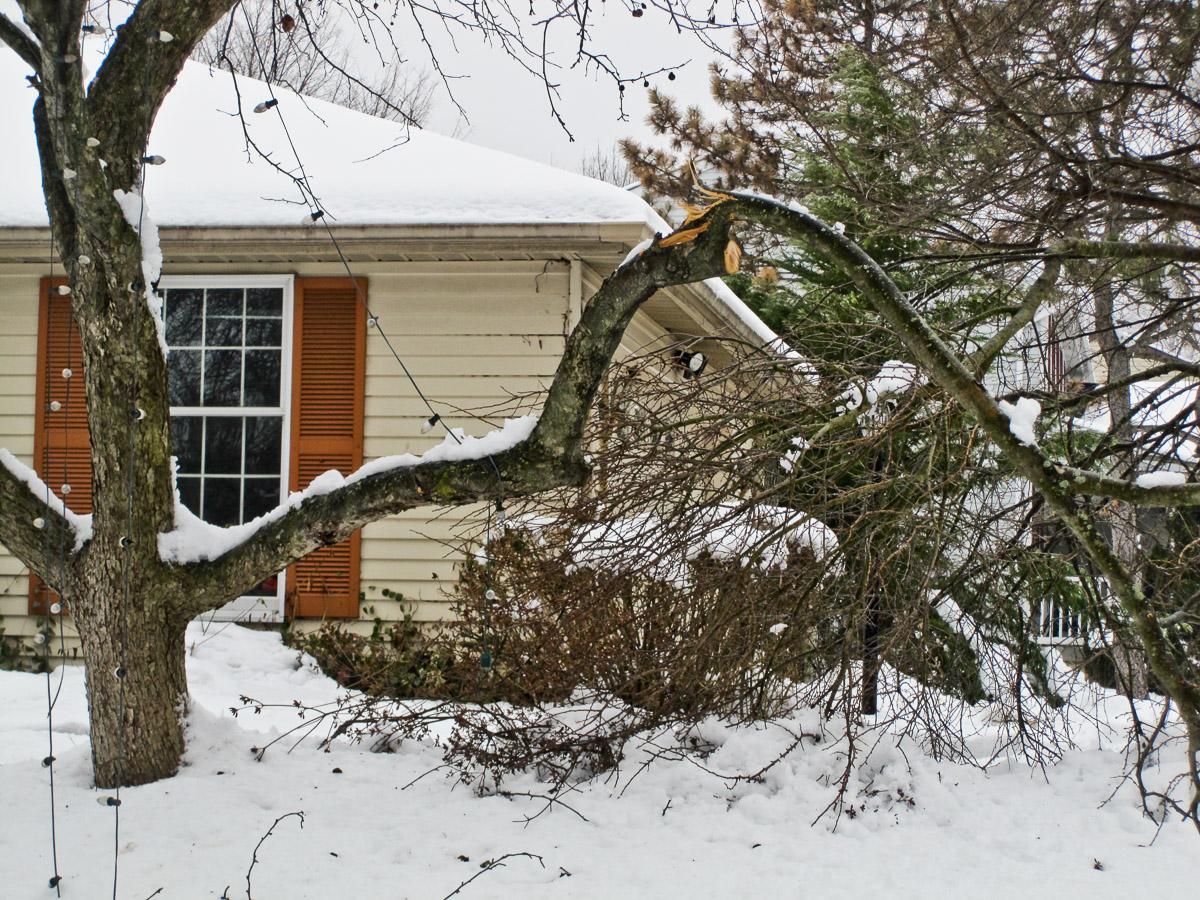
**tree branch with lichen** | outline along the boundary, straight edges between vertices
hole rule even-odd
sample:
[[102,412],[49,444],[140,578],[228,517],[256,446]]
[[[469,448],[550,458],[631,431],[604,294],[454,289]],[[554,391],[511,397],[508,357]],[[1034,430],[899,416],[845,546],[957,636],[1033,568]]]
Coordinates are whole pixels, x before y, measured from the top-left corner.
[[431,505],[459,506],[473,503],[526,497],[564,486],[582,484],[589,472],[583,456],[585,426],[600,384],[629,323],[641,305],[663,287],[699,281],[725,273],[728,264],[730,207],[715,207],[698,223],[657,240],[610,275],[590,300],[569,337],[534,430],[526,440],[489,458],[407,465],[349,480],[335,490],[306,499],[275,518],[240,544],[214,560],[175,567],[171,576],[178,581],[178,615],[188,618],[217,607],[318,548],[337,543],[370,522],[414,508]]

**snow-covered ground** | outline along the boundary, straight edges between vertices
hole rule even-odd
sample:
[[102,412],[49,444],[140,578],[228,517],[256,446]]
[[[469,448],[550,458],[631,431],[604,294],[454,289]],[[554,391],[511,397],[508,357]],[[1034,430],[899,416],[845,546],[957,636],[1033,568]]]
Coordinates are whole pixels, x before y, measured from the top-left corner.
[[[349,744],[326,754],[307,742],[289,753],[279,744],[258,763],[249,750],[298,720],[286,709],[230,716],[243,692],[264,701],[318,703],[334,698],[339,688],[282,645],[277,635],[232,626],[207,636],[194,629],[188,665],[194,703],[186,767],[171,780],[122,792],[119,865],[121,898],[193,898],[246,897],[246,874],[255,845],[278,816],[302,809],[305,824],[286,818],[259,850],[253,877],[254,898],[444,898],[489,860],[520,851],[544,858],[514,857],[464,887],[460,897],[823,897],[1054,897],[1194,897],[1200,884],[1200,841],[1192,828],[1170,822],[1157,836],[1127,789],[1106,805],[1124,761],[1095,731],[1075,734],[1081,748],[1045,772],[1002,763],[986,774],[882,742],[851,789],[868,808],[853,818],[815,820],[834,796],[829,781],[842,771],[835,743],[805,746],[768,771],[761,782],[731,785],[685,761],[661,762],[627,783],[636,766],[627,764],[618,783],[588,783],[567,798],[574,811],[557,808],[526,822],[543,803],[476,795],[434,770],[441,757],[431,744],[406,744],[395,754],[373,754]],[[0,672],[0,897],[49,898],[50,842],[45,720],[46,676]],[[69,667],[55,711],[58,851],[64,898],[110,897],[113,857],[113,815],[91,787],[82,671]],[[769,761],[790,739],[778,728],[727,730],[714,727],[708,736],[721,746],[704,764],[717,772],[747,772]],[[508,783],[511,790],[542,791],[532,777]]]

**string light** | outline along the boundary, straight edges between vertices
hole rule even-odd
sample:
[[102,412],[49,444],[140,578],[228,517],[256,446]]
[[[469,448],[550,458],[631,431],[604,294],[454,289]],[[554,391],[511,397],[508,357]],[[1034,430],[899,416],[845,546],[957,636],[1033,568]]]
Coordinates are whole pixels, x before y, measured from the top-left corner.
[[174,39],[173,34],[165,30],[160,30],[158,34],[158,40],[163,43],[171,43]]
[[61,493],[65,495],[70,494],[72,489],[70,483],[65,483],[61,485]]
[[73,376],[73,372],[71,368],[64,368],[62,371],[62,377],[65,379],[69,379]]
[[71,294],[71,287],[68,285],[62,284],[64,285],[58,285],[56,289],[58,294],[61,296],[67,296]]
[[109,796],[105,796],[97,797],[97,803],[102,806],[109,807],[117,807],[121,805],[121,800],[113,796]]
[[278,100],[272,97],[257,104],[252,110],[256,113],[264,113],[278,105]]
[[51,614],[56,615],[60,614],[62,610],[62,606],[60,602],[56,601],[50,605],[50,610]]
[[435,413],[423,422],[420,428],[420,432],[423,434],[429,433],[437,424],[441,420],[441,416]]
[[56,400],[52,400],[49,404],[49,409],[54,412],[60,411],[62,407],[60,402]]
[[95,24],[82,24],[80,31],[86,36],[104,36],[107,32],[103,26]]
[[100,146],[100,141],[94,137],[88,137],[86,140],[86,145],[90,148],[95,148]]
[[92,261],[90,257],[85,254],[80,254],[77,258],[77,263],[80,265],[90,265]]
[[302,221],[303,224],[313,224],[320,220],[325,216],[325,212],[319,208],[306,214]]
[[43,517],[35,517],[33,520],[33,525],[36,529],[41,530],[45,528],[46,522]]
[[147,155],[142,157],[142,162],[148,165],[163,165],[166,161],[165,157],[158,155]]
[[488,588],[484,594],[485,599],[491,602],[495,602],[497,599],[497,594],[492,588]]
[[63,179],[67,181],[71,180],[77,177],[77,171],[68,167],[64,167],[63,172]]

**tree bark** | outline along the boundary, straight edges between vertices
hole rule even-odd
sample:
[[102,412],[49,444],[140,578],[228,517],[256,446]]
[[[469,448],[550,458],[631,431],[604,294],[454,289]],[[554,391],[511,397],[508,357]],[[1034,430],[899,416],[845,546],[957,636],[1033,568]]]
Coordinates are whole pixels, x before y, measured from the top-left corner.
[[94,777],[97,787],[105,788],[145,784],[176,773],[184,750],[183,718],[188,708],[184,634],[186,623],[168,614],[171,606],[152,584],[140,584],[126,593],[120,570],[114,570],[102,581],[84,581],[79,599],[67,598],[75,615],[86,665]]
[[[1095,293],[1095,331],[1106,366],[1106,383],[1122,385],[1108,392],[1107,399],[1110,417],[1110,433],[1114,434],[1119,445],[1132,447],[1135,435],[1131,417],[1131,386],[1127,383],[1132,371],[1132,354],[1121,342],[1115,326],[1113,289],[1110,281],[1102,280]],[[1138,574],[1139,532],[1135,507],[1124,500],[1114,500],[1107,506],[1114,554],[1131,573],[1137,589],[1143,588]],[[1143,651],[1119,634],[1114,634],[1112,651],[1120,688],[1130,697],[1144,699],[1149,695],[1148,665]],[[1132,463],[1131,453],[1121,453],[1121,462],[1127,466]]]

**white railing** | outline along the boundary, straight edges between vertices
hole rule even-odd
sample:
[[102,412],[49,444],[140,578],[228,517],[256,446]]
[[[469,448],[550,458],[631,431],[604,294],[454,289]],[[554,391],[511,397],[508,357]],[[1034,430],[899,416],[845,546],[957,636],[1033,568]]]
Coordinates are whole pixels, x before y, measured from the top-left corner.
[[[1033,602],[1033,627],[1036,640],[1039,644],[1054,645],[1078,645],[1083,644],[1088,633],[1093,630],[1086,616],[1082,613],[1061,602],[1058,597],[1044,597]],[[1093,589],[1100,597],[1102,603],[1107,591],[1107,585],[1099,578],[1095,583]],[[1072,576],[1065,579],[1077,586],[1082,598],[1083,586],[1079,577]]]

